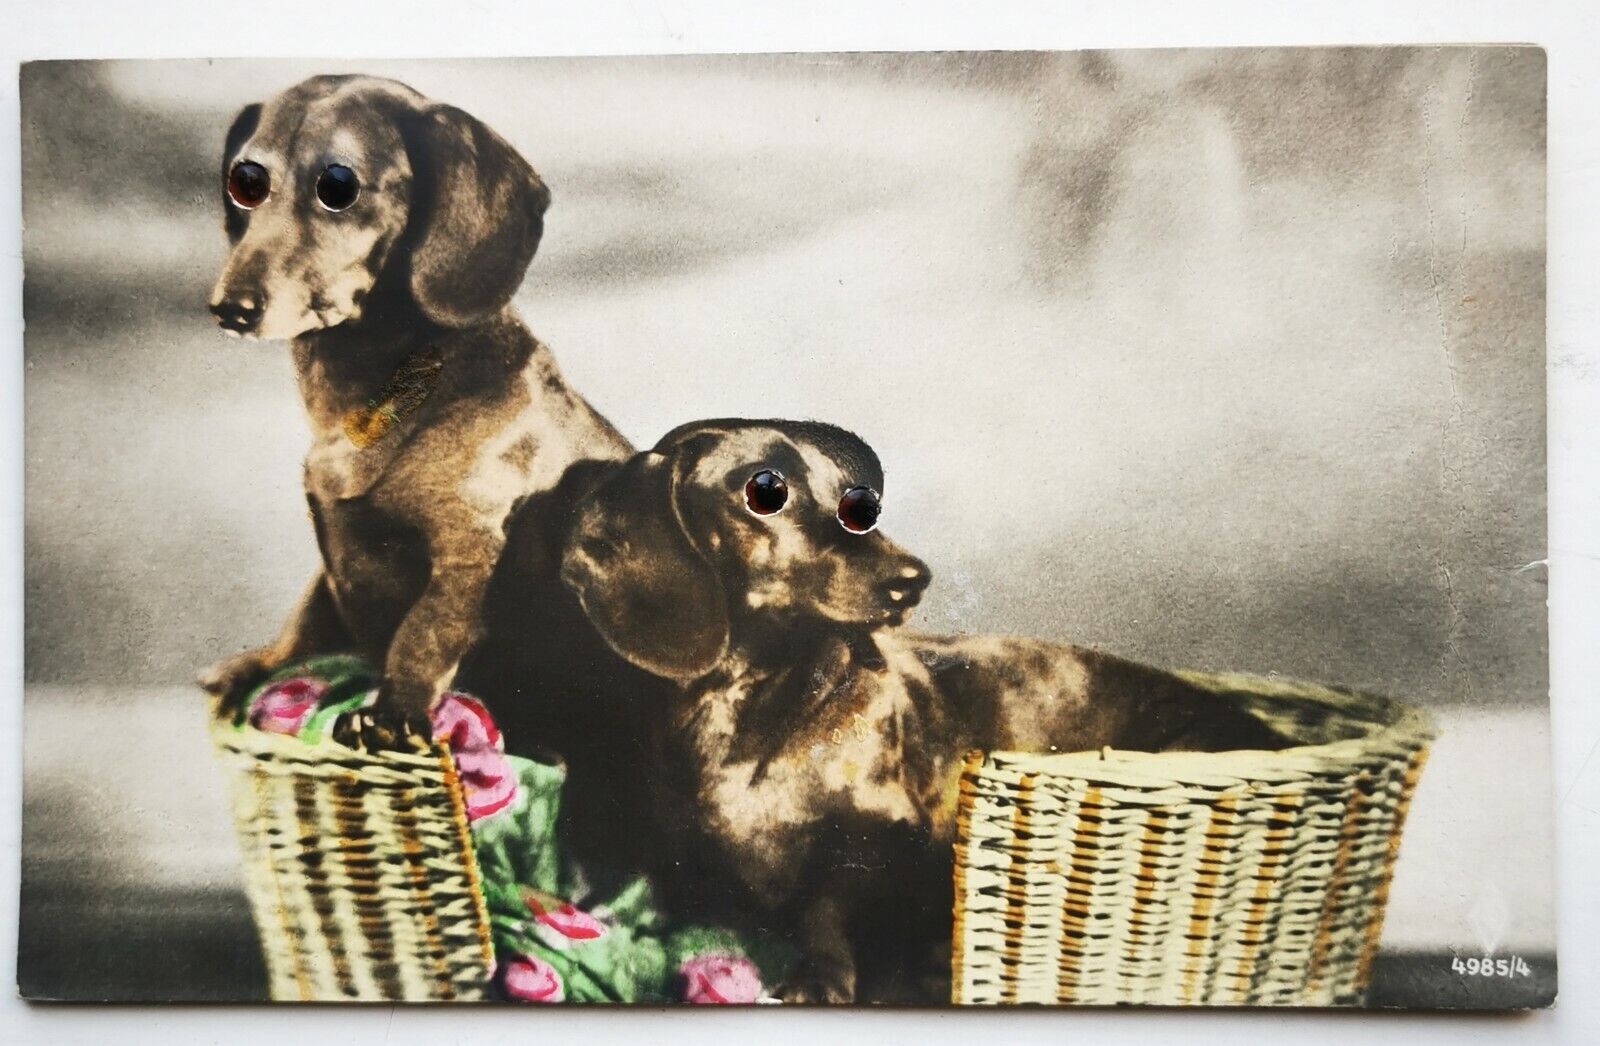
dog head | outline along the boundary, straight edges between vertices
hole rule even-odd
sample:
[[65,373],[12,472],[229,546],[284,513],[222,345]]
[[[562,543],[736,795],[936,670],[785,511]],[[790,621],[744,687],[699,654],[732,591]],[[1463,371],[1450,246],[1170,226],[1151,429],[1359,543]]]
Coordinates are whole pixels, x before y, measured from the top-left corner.
[[564,551],[561,575],[601,634],[620,655],[647,671],[682,681],[701,677],[723,658],[740,627],[753,619],[872,629],[903,622],[930,582],[927,566],[889,540],[876,527],[883,477],[876,454],[854,434],[822,423],[728,421],[697,422],[670,432],[653,449],[631,458],[582,502]]
[[358,320],[379,282],[408,294],[427,319],[446,327],[467,327],[501,311],[515,292],[539,242],[550,193],[524,159],[492,130],[458,108],[432,103],[401,83],[364,77],[313,77],[268,101],[241,110],[227,135],[222,166],[224,224],[233,248],[210,298],[210,308],[225,331],[281,339]]

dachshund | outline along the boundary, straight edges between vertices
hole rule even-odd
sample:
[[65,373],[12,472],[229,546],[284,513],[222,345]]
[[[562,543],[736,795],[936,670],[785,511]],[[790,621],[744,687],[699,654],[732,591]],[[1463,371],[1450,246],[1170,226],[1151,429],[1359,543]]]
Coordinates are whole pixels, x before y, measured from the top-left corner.
[[900,629],[930,582],[929,569],[876,528],[884,475],[872,448],[849,431],[815,422],[719,420],[682,426],[608,475],[579,505],[560,568],[598,632],[627,660],[676,684],[674,699],[653,719],[662,833],[678,843],[668,858],[672,904],[715,911],[740,910],[795,943],[800,959],[782,994],[790,1001],[847,1002],[860,998],[911,1003],[948,1000],[949,904],[957,786],[965,754],[973,749],[1092,750],[1105,746],[1144,751],[1282,748],[1285,741],[1258,720],[1192,687],[1175,675],[1090,649],[1024,638],[923,636]]
[[[479,634],[482,603],[506,540],[505,525],[513,506],[550,489],[578,462],[622,459],[632,450],[617,430],[565,382],[548,349],[531,334],[510,304],[541,239],[550,190],[512,145],[472,116],[396,82],[359,76],[317,76],[239,112],[226,136],[222,167],[225,228],[232,247],[208,304],[224,332],[248,338],[288,339],[312,433],[303,479],[322,565],[275,642],[221,662],[201,679],[222,716],[234,715],[244,694],[275,668],[312,653],[351,649],[383,669],[379,697],[349,738],[374,748],[415,743],[427,735],[427,714]],[[533,591],[533,599],[562,591],[551,563],[546,592]]]

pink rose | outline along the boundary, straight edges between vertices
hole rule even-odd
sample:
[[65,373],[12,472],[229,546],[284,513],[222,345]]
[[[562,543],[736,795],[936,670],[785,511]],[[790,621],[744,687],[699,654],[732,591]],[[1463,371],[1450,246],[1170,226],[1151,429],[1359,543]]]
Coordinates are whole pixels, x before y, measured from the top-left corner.
[[314,712],[327,689],[326,684],[309,678],[297,677],[275,683],[261,692],[252,703],[248,718],[252,726],[261,731],[293,736],[298,734],[307,718]]
[[608,931],[607,926],[596,917],[567,902],[524,888],[522,892],[524,901],[533,917],[531,924],[533,931],[542,943],[557,950],[567,950],[572,944],[594,940],[604,936]]
[[763,990],[759,971],[753,962],[740,956],[714,953],[696,956],[684,961],[679,971],[683,981],[683,1000],[693,1004],[748,1004],[757,1002],[762,996]]
[[435,740],[447,742],[453,752],[468,749],[488,748],[497,749],[503,748],[502,736],[483,704],[476,699],[460,693],[448,692],[439,697],[431,713]]
[[513,802],[518,792],[517,778],[503,752],[503,739],[484,706],[473,698],[452,692],[444,694],[432,709],[432,720],[435,740],[448,744],[464,791],[469,821],[475,821],[503,810]]
[[535,956],[518,955],[505,965],[501,983],[507,995],[516,1001],[546,1003],[559,1003],[564,1001],[564,985],[556,969],[548,962]]

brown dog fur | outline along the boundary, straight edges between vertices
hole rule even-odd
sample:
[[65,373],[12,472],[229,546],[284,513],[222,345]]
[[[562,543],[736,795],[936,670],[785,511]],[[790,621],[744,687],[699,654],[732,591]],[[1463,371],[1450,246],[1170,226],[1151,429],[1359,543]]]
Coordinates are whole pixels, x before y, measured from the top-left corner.
[[[631,449],[614,428],[564,382],[548,350],[535,339],[509,305],[541,236],[549,191],[513,147],[466,112],[430,101],[399,83],[362,77],[316,77],[240,113],[226,139],[223,178],[237,160],[258,161],[272,176],[271,195],[250,210],[225,199],[225,222],[233,247],[210,302],[224,330],[289,340],[314,440],[305,460],[305,488],[323,565],[275,642],[218,664],[203,680],[226,716],[261,678],[285,662],[328,650],[355,650],[383,667],[381,698],[358,730],[364,743],[383,745],[426,730],[426,714],[480,631],[480,607],[505,541],[505,520],[519,501],[552,488],[575,461],[619,459]],[[330,162],[355,169],[362,185],[355,205],[335,213],[317,203],[315,181]]]
[[[562,571],[601,633],[623,657],[678,684],[678,696],[655,718],[658,814],[675,847],[664,862],[674,903],[709,915],[742,907],[757,924],[792,938],[803,958],[783,993],[792,1001],[849,1001],[861,998],[935,1002],[948,998],[948,956],[939,961],[938,941],[948,942],[955,785],[970,749],[1083,750],[1106,746],[1147,751],[1282,747],[1268,728],[1165,672],[1084,648],[1027,639],[922,636],[898,629],[928,583],[928,568],[879,532],[848,533],[834,517],[844,491],[861,484],[882,491],[882,472],[870,448],[846,431],[813,423],[720,421],[682,427],[616,471],[581,505]],[[763,516],[745,509],[742,491],[749,476],[773,468],[787,479],[790,499],[781,512]]]

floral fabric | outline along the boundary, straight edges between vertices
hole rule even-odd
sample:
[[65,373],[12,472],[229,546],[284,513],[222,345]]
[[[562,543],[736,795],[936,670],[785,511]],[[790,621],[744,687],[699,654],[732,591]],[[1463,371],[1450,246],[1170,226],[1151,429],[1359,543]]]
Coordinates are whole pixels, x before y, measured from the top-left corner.
[[[685,1002],[701,1004],[744,1004],[764,1001],[793,956],[778,942],[749,939],[719,927],[671,924],[658,909],[650,882],[643,876],[616,877],[600,869],[583,869],[563,855],[556,830],[566,772],[559,766],[506,754],[503,738],[484,704],[467,694],[446,693],[431,712],[434,738],[450,747],[464,793],[495,951],[494,993],[506,1000],[535,1003],[590,1002]],[[336,718],[365,706],[375,697],[377,678],[360,659],[340,656],[311,659],[278,672],[253,693],[237,726],[296,736],[312,744],[325,736]]]

